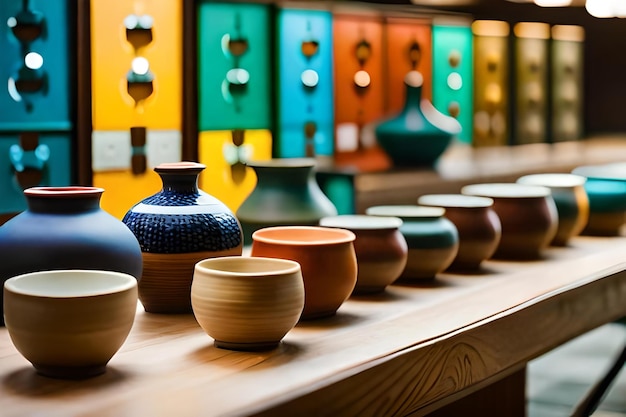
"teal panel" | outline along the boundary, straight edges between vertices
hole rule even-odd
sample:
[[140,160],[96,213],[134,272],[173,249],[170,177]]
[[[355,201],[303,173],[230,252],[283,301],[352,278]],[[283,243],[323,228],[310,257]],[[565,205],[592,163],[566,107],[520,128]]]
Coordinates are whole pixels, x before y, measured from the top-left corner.
[[38,185],[43,186],[65,186],[71,184],[72,167],[71,152],[71,139],[69,134],[59,133],[39,135],[39,146],[36,151],[28,151],[21,153],[19,146],[19,135],[0,135],[0,197],[0,213],[17,213],[26,209],[26,201],[23,195],[23,187],[18,181],[15,170],[36,170],[41,172],[39,184],[30,184],[30,186]]
[[318,172],[316,177],[321,189],[336,207],[339,214],[355,214],[355,197],[353,181],[353,176],[349,175]]
[[270,9],[268,5],[237,3],[218,3],[202,1],[198,4],[198,117],[200,131],[239,129],[270,129],[272,104],[270,95],[272,90],[270,73],[271,57]]
[[[284,9],[279,11],[277,16],[278,26],[277,46],[278,54],[278,128],[277,143],[274,157],[298,157],[318,155],[332,155],[334,150],[334,120],[332,41],[332,16],[329,11],[295,10]],[[307,154],[307,143],[314,152]],[[306,126],[315,126],[310,131],[305,131]]]
[[459,26],[433,25],[432,37],[433,49],[433,104],[438,110],[447,115],[452,114],[449,110],[453,106],[458,106],[457,120],[461,123],[463,131],[457,136],[464,143],[472,143],[473,119],[473,53],[471,28],[467,26]]
[[49,130],[67,130],[71,128],[70,111],[71,107],[72,87],[76,83],[70,83],[71,69],[68,34],[74,31],[69,19],[71,3],[67,0],[1,0],[0,5],[0,112],[0,131]]

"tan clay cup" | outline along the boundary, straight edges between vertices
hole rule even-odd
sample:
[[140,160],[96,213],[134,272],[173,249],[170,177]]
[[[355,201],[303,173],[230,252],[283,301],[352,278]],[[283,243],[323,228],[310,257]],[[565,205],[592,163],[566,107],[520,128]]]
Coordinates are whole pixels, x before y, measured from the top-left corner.
[[214,339],[215,346],[226,349],[241,350],[262,350],[275,348],[298,321],[304,307],[304,287],[300,266],[297,262],[281,259],[233,256],[207,259],[196,263],[191,290],[191,304],[196,319],[205,332]]
[[502,228],[502,236],[493,258],[529,260],[541,258],[542,252],[550,243],[556,234],[558,225],[558,216],[556,206],[549,188],[541,186],[524,185],[516,183],[487,183],[468,185],[462,188],[461,194],[493,198],[494,202],[493,208],[500,220]]
[[342,228],[352,231],[356,237],[354,244],[358,266],[357,282],[352,294],[364,294],[381,292],[398,278],[404,269],[407,261],[408,249],[406,241],[399,229],[402,224],[402,219],[395,217],[383,217],[363,215],[340,215],[327,217],[320,219],[320,226],[327,227]]
[[493,209],[493,198],[481,197],[458,194],[430,194],[419,197],[417,201],[419,205],[445,208],[445,215],[457,228],[459,236],[459,247],[457,255],[448,269],[453,270],[477,270],[483,261],[488,259],[496,252],[502,233],[500,219]]
[[355,287],[357,279],[357,261],[354,246],[355,234],[349,230],[312,226],[277,226],[259,229],[253,233],[252,238],[251,256],[280,258],[293,260],[299,263],[301,267],[305,291],[305,299],[304,308],[301,319],[312,319],[334,315],[337,310],[350,295]]
[[132,327],[138,303],[136,277],[119,272],[90,270],[55,270],[29,273],[10,278],[4,283],[4,311],[7,330],[16,348],[34,367],[42,375],[59,378],[80,379],[102,374],[108,362],[124,343]]
[[550,188],[552,196],[555,202],[558,214],[558,226],[556,234],[551,244],[557,246],[565,246],[571,238],[580,234],[588,223],[589,215],[589,199],[585,190],[585,186],[586,178],[579,175],[564,173],[546,173],[544,174],[538,174],[526,175],[518,178],[517,183],[528,185],[535,185],[544,186]]

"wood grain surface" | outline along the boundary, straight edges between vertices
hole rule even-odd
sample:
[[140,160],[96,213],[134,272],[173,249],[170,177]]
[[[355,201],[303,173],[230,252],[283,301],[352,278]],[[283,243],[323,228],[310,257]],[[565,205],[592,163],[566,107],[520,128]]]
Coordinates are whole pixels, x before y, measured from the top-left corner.
[[6,329],[0,327],[0,415],[7,416],[235,416],[252,415],[381,416],[424,415],[502,379],[521,372],[528,361],[578,335],[600,325],[626,315],[626,238],[576,237],[568,247],[547,249],[545,259],[525,262],[486,261],[482,269],[473,275],[441,274],[433,284],[393,284],[381,295],[350,297],[334,317],[299,323],[273,351],[249,353],[214,348],[212,339],[203,332],[192,315],[166,315],[145,313],[140,306],[129,339],[111,361],[105,375],[82,381],[55,380],[39,376],[13,347]]

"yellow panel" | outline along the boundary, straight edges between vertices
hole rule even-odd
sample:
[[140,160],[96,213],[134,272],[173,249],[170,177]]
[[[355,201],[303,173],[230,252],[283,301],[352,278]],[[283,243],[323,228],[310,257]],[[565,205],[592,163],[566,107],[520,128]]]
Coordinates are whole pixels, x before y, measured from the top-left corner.
[[251,168],[242,166],[241,162],[253,160],[267,160],[272,158],[272,137],[269,130],[246,130],[244,134],[242,145],[238,147],[233,144],[233,136],[231,131],[210,131],[200,132],[198,144],[200,162],[208,166],[201,175],[199,185],[201,189],[219,199],[235,212],[256,186],[256,176]]
[[105,191],[102,196],[101,207],[106,211],[121,220],[128,210],[143,199],[156,193],[162,188],[162,181],[156,172],[149,170],[144,173],[139,175],[135,175],[130,171],[122,171],[94,172],[93,177],[93,182],[94,186],[103,188]]
[[[181,104],[182,66],[181,62],[182,36],[181,32],[182,18],[181,2],[168,0],[113,0],[107,1],[91,0],[91,25],[93,117],[94,130],[125,129],[132,126],[146,126],[163,129],[179,129],[181,124]],[[151,95],[137,105],[127,91],[126,75],[129,70],[134,57],[145,57],[150,64],[150,71],[154,74],[153,91]],[[137,50],[127,41],[124,19],[131,14],[139,16],[148,15],[153,18],[152,31],[152,41]]]

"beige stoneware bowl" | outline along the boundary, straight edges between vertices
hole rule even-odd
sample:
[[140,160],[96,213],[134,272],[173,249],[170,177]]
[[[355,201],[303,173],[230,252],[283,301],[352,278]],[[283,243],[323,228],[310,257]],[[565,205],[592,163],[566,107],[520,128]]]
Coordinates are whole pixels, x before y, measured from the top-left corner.
[[56,270],[30,273],[10,278],[4,283],[4,311],[6,327],[13,343],[17,349],[34,367],[42,375],[59,378],[76,379],[91,377],[105,372],[107,363],[124,343],[132,327],[137,307],[137,279],[130,275],[111,271],[85,270]]
[[191,304],[196,319],[204,331],[214,339],[215,347],[236,350],[263,350],[275,348],[283,338],[297,323],[304,307],[304,286],[300,265],[296,262],[289,260],[258,257],[233,256],[208,259],[198,262],[195,267],[191,291]]

